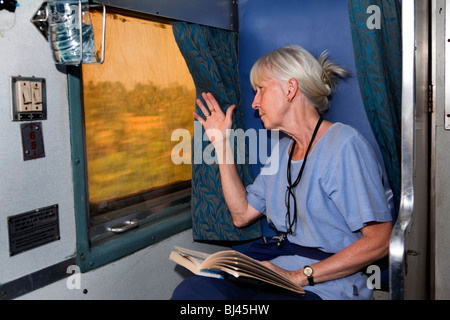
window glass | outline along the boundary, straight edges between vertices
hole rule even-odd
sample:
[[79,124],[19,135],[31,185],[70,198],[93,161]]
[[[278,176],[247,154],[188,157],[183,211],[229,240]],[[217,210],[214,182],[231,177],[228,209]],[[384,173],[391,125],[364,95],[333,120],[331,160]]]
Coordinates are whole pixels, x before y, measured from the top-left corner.
[[[154,21],[121,13],[113,12],[107,14],[106,31],[105,62],[101,65],[83,65],[82,70],[85,122],[85,133],[89,202],[91,225],[115,218],[115,213],[140,203],[148,203],[152,199],[190,187],[191,166],[185,164],[175,165],[171,160],[171,153],[174,143],[171,139],[172,132],[178,128],[186,129],[193,133],[193,113],[195,101],[195,87],[184,60],[174,39],[171,24],[163,21]],[[101,13],[92,12],[91,17],[95,28],[101,28]],[[96,35],[101,35],[101,29],[96,31]]]

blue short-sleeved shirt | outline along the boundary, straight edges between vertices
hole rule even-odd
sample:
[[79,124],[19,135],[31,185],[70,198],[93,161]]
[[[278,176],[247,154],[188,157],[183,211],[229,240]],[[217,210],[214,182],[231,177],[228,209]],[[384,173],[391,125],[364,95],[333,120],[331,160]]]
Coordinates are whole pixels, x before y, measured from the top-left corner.
[[[361,237],[360,229],[371,221],[385,222],[391,220],[382,180],[382,170],[371,147],[365,139],[356,129],[341,123],[334,123],[316,144],[310,153],[300,182],[295,191],[297,202],[298,221],[295,235],[288,237],[291,242],[304,246],[318,248],[325,252],[336,253],[349,245]],[[269,158],[267,163],[271,168],[267,172],[263,169],[252,185],[247,186],[247,198],[250,205],[265,215],[278,231],[286,231],[285,220],[286,212],[285,197],[287,185],[287,166],[292,139],[284,138],[279,141],[278,148],[273,151],[271,157],[279,157],[279,161]],[[344,278],[317,284],[304,289],[317,293],[324,299],[368,299],[373,294],[366,284],[367,277],[360,272]],[[316,261],[298,256],[282,256],[271,261],[286,270],[297,270]],[[297,176],[303,161],[292,161],[291,174],[293,181]],[[273,170],[274,163],[279,165],[279,170]],[[291,214],[293,210],[293,201],[291,200]]]

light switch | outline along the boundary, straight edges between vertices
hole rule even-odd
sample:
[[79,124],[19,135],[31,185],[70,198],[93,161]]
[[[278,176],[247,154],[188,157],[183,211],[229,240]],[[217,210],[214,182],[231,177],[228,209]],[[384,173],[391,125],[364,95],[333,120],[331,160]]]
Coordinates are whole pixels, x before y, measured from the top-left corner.
[[32,111],[42,111],[42,87],[41,82],[31,82],[32,102]]
[[47,119],[46,86],[46,82],[45,78],[38,78],[33,76],[29,77],[15,76],[11,76],[11,115],[12,121],[30,121],[43,120]]
[[18,111],[20,112],[24,112],[31,111],[32,104],[31,85],[30,81],[17,81],[16,84],[17,101],[18,105]]

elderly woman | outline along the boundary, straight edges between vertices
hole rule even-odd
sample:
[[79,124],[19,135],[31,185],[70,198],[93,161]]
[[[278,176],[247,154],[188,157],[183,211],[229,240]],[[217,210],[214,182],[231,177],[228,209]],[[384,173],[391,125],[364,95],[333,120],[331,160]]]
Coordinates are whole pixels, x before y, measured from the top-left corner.
[[[276,244],[279,250],[263,246],[256,249],[264,254],[264,249],[271,252],[261,262],[305,288],[306,295],[295,296],[282,292],[265,292],[266,297],[277,298],[322,299],[366,299],[371,297],[371,292],[366,283],[367,278],[360,270],[387,255],[392,224],[382,182],[382,170],[371,147],[356,129],[341,123],[332,123],[323,119],[322,114],[328,109],[328,97],[335,88],[338,77],[346,77],[346,71],[328,60],[325,52],[316,60],[309,52],[298,46],[288,46],[269,53],[259,59],[252,68],[250,78],[252,85],[256,92],[252,107],[258,111],[266,129],[278,129],[289,135],[279,141],[279,171],[271,175],[260,175],[246,189],[240,180],[230,154],[231,146],[225,131],[231,128],[233,105],[224,114],[214,97],[209,93],[202,95],[207,107],[199,99],[197,102],[204,115],[193,114],[195,118],[202,123],[214,146],[219,159],[220,174],[224,195],[235,225],[242,228],[265,215],[280,234],[276,239]],[[223,280],[193,277],[187,279],[175,290],[173,298],[251,299],[263,297],[256,287]],[[284,243],[295,248],[295,252],[283,252]]]

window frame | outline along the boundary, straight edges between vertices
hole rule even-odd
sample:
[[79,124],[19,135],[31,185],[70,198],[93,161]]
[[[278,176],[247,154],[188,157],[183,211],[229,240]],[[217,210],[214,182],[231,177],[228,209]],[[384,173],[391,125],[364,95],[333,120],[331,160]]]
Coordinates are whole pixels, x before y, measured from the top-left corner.
[[116,234],[98,241],[92,241],[90,221],[86,150],[82,75],[81,66],[67,66],[69,107],[73,176],[74,198],[76,229],[76,260],[81,272],[85,272],[119,259],[123,257],[192,227],[191,200],[187,205],[185,201],[169,201],[170,205],[148,216],[146,223],[134,229],[121,234]]

